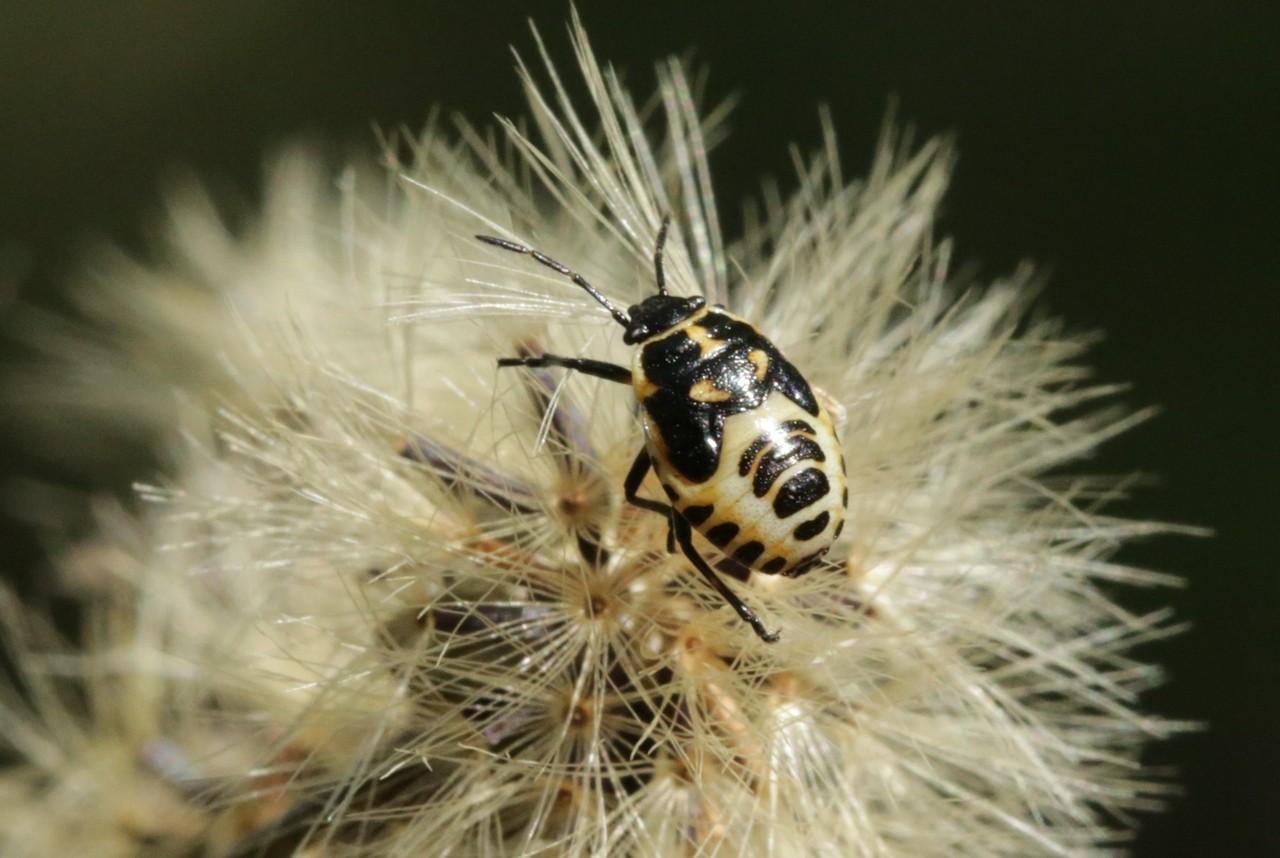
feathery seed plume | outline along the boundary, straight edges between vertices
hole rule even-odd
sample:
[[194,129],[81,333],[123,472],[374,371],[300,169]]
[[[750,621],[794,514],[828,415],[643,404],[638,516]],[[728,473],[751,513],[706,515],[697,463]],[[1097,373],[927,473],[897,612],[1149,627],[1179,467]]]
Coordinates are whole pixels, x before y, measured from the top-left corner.
[[[90,727],[44,692],[0,707],[5,736],[24,760],[0,781],[34,818],[68,819],[62,797],[88,777],[98,823],[69,854],[233,856],[767,855],[776,856],[1103,855],[1115,850],[1166,788],[1140,765],[1142,746],[1179,726],[1139,711],[1138,695],[1160,678],[1130,650],[1172,632],[1166,612],[1135,616],[1113,601],[1113,586],[1169,583],[1108,559],[1122,541],[1162,529],[1103,511],[1122,483],[1072,472],[1098,444],[1143,418],[1105,404],[1117,387],[1090,381],[1082,339],[1026,313],[1034,276],[1026,270],[984,287],[954,281],[933,223],[953,157],[938,140],[914,149],[887,131],[866,179],[845,179],[833,140],[803,167],[795,194],[765,193],[735,243],[722,236],[707,155],[724,133],[722,110],[701,116],[681,65],[662,63],[657,97],[639,104],[595,57],[576,21],[572,40],[590,102],[580,108],[540,43],[542,71],[522,67],[532,128],[507,122],[502,142],[466,124],[390,147],[388,173],[353,166],[333,188],[304,152],[279,160],[260,220],[243,236],[230,236],[208,204],[190,192],[172,206],[173,257],[164,267],[116,260],[113,277],[80,297],[106,333],[92,346],[71,336],[33,392],[48,413],[163,438],[173,472],[142,491],[147,509],[136,522],[104,528],[103,551],[131,537],[134,561],[96,576],[87,615],[126,612],[124,627],[99,624],[90,653],[62,655],[91,690]],[[781,640],[762,642],[668,541],[668,520],[623,501],[623,482],[644,439],[632,389],[556,368],[496,368],[496,358],[558,354],[631,365],[632,352],[607,312],[564,275],[473,237],[481,233],[539,250],[577,272],[622,308],[653,294],[655,237],[666,214],[665,280],[674,296],[703,295],[756,325],[803,374],[834,421],[848,469],[847,523],[829,553],[804,576],[724,576]],[[5,854],[41,855],[37,832],[4,815]],[[138,775],[165,801],[117,812],[102,797],[132,791]],[[50,670],[37,645],[15,644],[31,677]],[[92,718],[125,711],[144,687],[147,718]],[[105,832],[144,832],[111,852]],[[168,821],[182,847],[145,833]],[[639,495],[661,501],[662,485],[650,474]],[[110,767],[92,768],[106,748],[121,748]],[[721,556],[695,535],[701,557]]]

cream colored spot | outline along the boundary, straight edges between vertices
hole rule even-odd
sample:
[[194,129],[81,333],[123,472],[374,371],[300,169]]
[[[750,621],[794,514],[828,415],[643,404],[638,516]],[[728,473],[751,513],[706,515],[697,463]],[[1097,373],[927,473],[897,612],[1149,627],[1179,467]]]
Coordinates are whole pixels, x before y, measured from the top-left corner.
[[755,368],[755,377],[758,382],[764,382],[769,368],[769,358],[763,351],[758,349],[751,351],[748,355],[748,360],[752,363]]
[[642,401],[657,393],[660,388],[646,377],[633,375],[633,389],[637,400]]
[[718,388],[709,380],[705,379],[696,383],[690,388],[689,395],[691,399],[697,402],[708,403],[724,402],[732,398],[730,393]]
[[685,330],[686,335],[699,346],[702,357],[708,357],[729,345],[724,341],[712,338],[708,329],[698,324],[691,324]]

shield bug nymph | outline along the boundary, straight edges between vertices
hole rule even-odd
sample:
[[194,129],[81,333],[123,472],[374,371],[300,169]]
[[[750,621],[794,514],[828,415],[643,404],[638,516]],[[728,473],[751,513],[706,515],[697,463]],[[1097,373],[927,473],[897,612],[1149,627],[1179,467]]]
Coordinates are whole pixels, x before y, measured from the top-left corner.
[[[498,366],[560,367],[631,386],[640,405],[646,441],[623,482],[627,502],[667,517],[674,542],[699,572],[765,642],[778,639],[718,576],[693,545],[692,530],[696,529],[740,569],[796,577],[810,570],[829,549],[843,528],[848,496],[841,446],[828,412],[802,375],[754,325],[699,296],[677,297],[667,293],[662,257],[671,219],[664,217],[653,254],[657,293],[623,311],[575,271],[535,249],[496,236],[476,236],[482,242],[532,258],[570,279],[599,302],[624,329],[623,343],[638,346],[631,368],[597,360],[550,355],[500,358]],[[654,470],[669,504],[637,495],[648,470]]]

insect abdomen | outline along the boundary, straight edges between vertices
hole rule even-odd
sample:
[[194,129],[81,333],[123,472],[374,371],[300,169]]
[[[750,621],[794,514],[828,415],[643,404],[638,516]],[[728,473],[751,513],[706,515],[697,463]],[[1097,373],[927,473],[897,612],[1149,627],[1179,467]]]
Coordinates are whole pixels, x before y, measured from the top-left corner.
[[800,575],[829,549],[842,528],[847,497],[843,458],[837,436],[827,414],[802,376],[756,328],[719,308],[710,308],[643,344],[633,367],[633,385],[643,410],[647,447],[655,470],[674,509],[715,546],[743,566],[769,574]]
[[722,552],[744,566],[769,574],[798,575],[808,570],[826,552],[842,530],[847,497],[844,467],[839,444],[825,410],[811,416],[781,394],[773,393],[757,409],[729,416],[724,423],[719,467],[710,479],[700,482],[691,481],[654,455],[657,474],[677,512]]

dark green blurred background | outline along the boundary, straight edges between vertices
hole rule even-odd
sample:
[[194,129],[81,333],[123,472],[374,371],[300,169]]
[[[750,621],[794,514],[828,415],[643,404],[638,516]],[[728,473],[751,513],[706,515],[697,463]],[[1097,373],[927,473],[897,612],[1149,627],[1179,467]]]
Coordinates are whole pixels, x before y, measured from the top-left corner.
[[[1280,703],[1276,621],[1280,581],[1272,567],[1280,530],[1276,325],[1280,315],[1275,239],[1280,235],[1280,3],[747,3],[743,2],[582,4],[597,51],[628,71],[633,88],[648,93],[654,59],[690,48],[711,69],[710,96],[743,95],[731,137],[712,162],[732,228],[738,201],[767,173],[785,179],[791,171],[787,144],[818,145],[817,104],[831,104],[850,176],[863,171],[890,95],[922,134],[956,132],[961,156],[942,229],[958,239],[958,257],[994,277],[1029,257],[1052,272],[1043,304],[1078,327],[1108,333],[1092,357],[1104,380],[1131,380],[1130,405],[1163,405],[1162,416],[1110,445],[1102,458],[1107,470],[1157,473],[1163,483],[1140,494],[1129,513],[1213,527],[1216,539],[1166,538],[1129,549],[1126,559],[1184,575],[1191,585],[1171,598],[1194,631],[1153,653],[1170,667],[1171,681],[1150,703],[1166,715],[1210,721],[1210,730],[1155,749],[1152,760],[1181,768],[1186,794],[1143,828],[1138,855],[1280,855]],[[563,63],[569,58],[563,2],[360,3],[230,0],[216,2],[9,2],[0,7],[0,292],[47,300],[76,267],[87,241],[101,236],[142,251],[154,230],[163,175],[176,166],[189,166],[233,197],[252,202],[264,153],[301,136],[346,147],[371,143],[373,124],[418,126],[435,103],[477,119],[522,110],[508,45],[531,49],[525,18],[535,17]],[[39,541],[13,516],[4,522],[4,573],[38,571]],[[135,459],[124,449],[88,481],[126,485]],[[21,473],[21,456],[6,448],[0,467]]]

